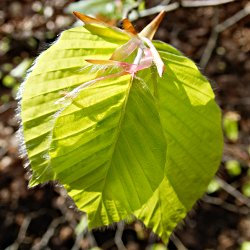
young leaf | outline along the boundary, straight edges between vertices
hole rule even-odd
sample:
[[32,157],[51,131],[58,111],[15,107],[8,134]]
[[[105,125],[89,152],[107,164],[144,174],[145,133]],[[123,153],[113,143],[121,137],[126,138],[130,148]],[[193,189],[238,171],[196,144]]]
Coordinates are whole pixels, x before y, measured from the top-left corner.
[[159,42],[155,42],[154,44],[160,55],[164,63],[166,68],[162,78],[158,77],[157,82],[159,96],[158,98],[159,112],[168,145],[166,168],[166,173],[170,182],[182,203],[189,209],[193,206],[195,200],[201,197],[206,190],[208,184],[217,170],[221,158],[223,146],[223,141],[221,123],[221,112],[214,100],[214,94],[207,79],[201,74],[196,66],[191,60],[175,51],[166,44]]
[[[21,89],[21,109],[22,129],[26,148],[33,174],[30,184],[32,186],[51,180],[58,180],[67,190],[79,209],[88,213],[89,228],[106,225],[135,216],[141,220],[166,242],[173,229],[203,193],[218,167],[222,150],[222,140],[220,111],[214,101],[214,95],[208,81],[201,74],[193,62],[169,45],[159,42],[147,40],[140,45],[155,53],[155,59],[147,61],[147,57],[137,64],[138,68],[132,72],[121,71],[123,66],[133,65],[128,61],[135,57],[134,48],[128,49],[131,53],[127,61],[119,61],[120,52],[115,57],[116,61],[110,62],[113,53],[135,36],[129,33],[98,22],[89,23],[82,27],[74,28],[63,32],[58,41],[39,57]],[[107,62],[116,65],[120,63],[120,67],[104,72],[103,67],[86,62]],[[63,99],[62,93],[71,93],[75,93]],[[155,71],[164,67],[160,75]]]
[[95,227],[105,225],[127,218],[135,211],[141,208],[153,194],[164,178],[164,168],[166,157],[166,144],[154,98],[149,91],[145,90],[140,81],[131,77],[129,74],[112,80],[101,81],[80,92],[70,105],[60,113],[55,123],[49,154],[51,167],[56,174],[56,179],[66,186],[69,193],[76,202],[78,207],[88,213],[89,227]]

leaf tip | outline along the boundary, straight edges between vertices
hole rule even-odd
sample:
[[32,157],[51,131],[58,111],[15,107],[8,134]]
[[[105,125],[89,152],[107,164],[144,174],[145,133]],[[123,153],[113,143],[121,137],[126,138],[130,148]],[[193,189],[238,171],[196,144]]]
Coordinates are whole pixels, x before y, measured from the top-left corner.
[[132,35],[137,35],[137,31],[135,29],[133,25],[129,20],[130,19],[126,18],[122,20],[122,25],[124,30],[129,31],[127,32],[134,34]]
[[153,38],[153,37],[157,30],[160,24],[165,16],[166,12],[163,10],[146,26],[140,33],[141,35],[150,39],[151,41]]
[[102,23],[102,22],[96,19],[89,16],[88,16],[76,11],[73,11],[73,14],[80,20],[86,24],[89,23]]

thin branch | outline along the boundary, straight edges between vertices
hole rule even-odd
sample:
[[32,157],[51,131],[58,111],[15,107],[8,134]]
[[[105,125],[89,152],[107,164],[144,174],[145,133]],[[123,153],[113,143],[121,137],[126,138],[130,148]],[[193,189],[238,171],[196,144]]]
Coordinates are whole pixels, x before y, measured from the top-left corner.
[[249,208],[245,207],[237,207],[237,206],[226,202],[221,199],[216,197],[213,197],[206,195],[201,199],[205,202],[210,204],[219,206],[226,210],[230,211],[231,212],[237,213],[245,215],[248,215],[249,213]]
[[32,218],[31,216],[26,216],[28,217],[25,217],[20,228],[19,233],[15,242],[11,245],[4,250],[18,250],[20,243],[22,243],[24,241],[28,227],[30,223]]
[[39,242],[33,246],[31,250],[38,250],[43,248],[47,246],[49,241],[54,234],[55,231],[58,226],[58,225],[62,224],[65,220],[64,216],[57,218],[53,220],[45,233]]
[[248,207],[250,208],[250,199],[245,196],[235,188],[231,185],[226,182],[220,178],[219,177],[215,177],[217,182],[218,182],[222,189],[223,189],[238,200],[239,201],[244,204]]
[[83,231],[82,231],[78,234],[77,234],[75,242],[72,248],[70,249],[73,250],[79,250],[81,241],[83,239],[84,235],[86,232],[84,229]]
[[4,249],[7,250],[17,250],[19,247],[20,243],[22,243],[26,238],[26,233],[28,228],[30,224],[32,219],[36,218],[42,214],[44,214],[44,210],[42,208],[40,211],[36,212],[32,212],[27,215],[24,219],[21,226],[20,227],[19,232],[17,238],[14,243]]
[[[213,51],[216,45],[218,39],[219,33],[215,30],[217,29],[213,28],[212,32],[202,55],[200,62],[200,66],[203,68],[205,68],[207,65],[211,57]],[[213,23],[215,28],[218,24],[219,18],[219,12],[217,8],[213,11],[215,11],[213,18]]]
[[221,32],[225,30],[235,24],[239,21],[244,18],[248,15],[250,14],[250,6],[248,6],[246,5],[243,9],[239,11],[231,17],[227,19],[223,22],[219,24],[215,27],[216,32],[220,33]]
[[16,102],[14,101],[6,103],[5,103],[0,106],[0,114],[4,113],[4,112],[8,111],[8,110],[16,107]]
[[90,247],[91,248],[95,248],[97,245],[97,243],[93,234],[92,231],[88,231],[87,233],[87,237]]
[[180,5],[178,5],[180,4],[176,2],[168,5],[158,5],[154,7],[147,9],[139,11],[136,16],[132,17],[131,16],[131,21],[134,21],[138,19],[139,18],[148,16],[152,15],[157,14],[163,10],[166,12],[169,12],[178,9]]
[[218,39],[219,33],[218,33],[213,30],[209,39],[207,43],[207,45],[203,53],[200,63],[201,68],[205,68],[207,65],[210,59],[215,47],[216,47],[216,44]]
[[141,0],[138,1],[134,4],[131,6],[130,6],[126,9],[124,9],[122,17],[124,18],[122,19],[127,18],[128,18],[131,12],[133,11],[137,11],[138,8],[141,2]]
[[[240,162],[241,165],[250,166],[250,158],[246,148],[245,149],[245,145],[241,144],[234,145],[226,144],[224,146],[224,157],[225,161],[226,161],[233,158]],[[245,98],[248,99],[250,98]]]
[[200,62],[200,66],[203,68],[205,68],[211,57],[213,51],[216,45],[219,34],[236,23],[250,14],[250,6],[246,5],[243,9],[239,11],[231,17],[227,19],[223,22],[215,25],[213,29],[210,37],[208,42],[201,59]]
[[203,0],[199,1],[189,0],[182,0],[181,2],[181,6],[184,7],[201,7],[216,6],[225,4],[230,3],[236,1],[234,0]]
[[[91,232],[91,231],[88,230],[87,225],[87,216],[88,215],[84,214],[81,219],[80,225],[81,224],[83,220],[85,225],[84,225],[82,229],[82,224],[81,227],[81,231],[75,230],[76,234],[76,239],[74,244],[71,250],[77,250],[81,248],[80,246],[81,244],[82,239],[85,237],[88,239],[89,246],[91,249],[96,247],[97,245],[97,244],[94,237]],[[76,226],[75,229],[77,229]]]
[[171,0],[164,0],[159,4],[162,5],[168,5],[169,4]]
[[188,250],[177,236],[173,233],[171,236],[171,239],[175,246],[176,246],[177,250]]
[[118,249],[119,250],[127,250],[127,249],[124,245],[122,240],[122,236],[124,229],[124,222],[122,221],[123,222],[118,222],[117,224],[117,228],[115,236],[114,241]]
[[[180,3],[176,2],[169,4],[170,0],[163,0],[160,4],[154,7],[137,12],[135,15],[130,17],[131,21],[135,21],[139,18],[148,16],[156,14],[163,10],[166,12],[174,11],[180,7],[186,8],[195,7],[201,7],[216,6],[223,5],[229,3],[235,2],[235,0],[200,0],[196,1],[190,0],[182,0]],[[135,9],[138,6],[132,6],[131,10]]]

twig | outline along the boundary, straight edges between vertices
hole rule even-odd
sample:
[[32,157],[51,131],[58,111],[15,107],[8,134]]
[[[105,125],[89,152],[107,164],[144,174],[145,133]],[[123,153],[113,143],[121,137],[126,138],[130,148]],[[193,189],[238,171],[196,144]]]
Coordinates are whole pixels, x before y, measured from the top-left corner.
[[55,231],[58,226],[59,225],[65,221],[65,220],[64,216],[57,218],[53,220],[45,233],[40,241],[31,248],[31,250],[39,250],[43,248],[48,245],[48,243],[51,238],[54,234]]
[[[142,17],[142,14],[146,11],[144,10],[139,13],[138,12],[138,8],[142,1],[143,0],[138,0],[135,4],[124,10],[123,14],[123,18],[128,18],[130,14],[133,11],[137,11],[137,16],[135,17],[131,17],[129,18],[131,21],[135,20],[140,17]],[[167,6],[170,2],[172,0],[163,0],[160,4],[160,5],[156,6],[158,7],[160,6],[164,6],[163,8]],[[151,11],[155,9],[157,7],[152,7],[154,8],[149,9],[151,10]],[[161,8],[158,12],[152,14],[155,14],[161,11],[162,10]],[[151,13],[150,15],[150,10],[148,15],[145,16],[152,15]],[[149,10],[148,8],[147,11]]]
[[126,9],[124,9],[123,13],[122,17],[123,15],[123,19],[126,18],[128,18],[131,12],[135,10],[135,12],[138,8],[141,2],[141,0],[138,1],[134,4]]
[[243,9],[239,11],[231,17],[227,19],[223,22],[219,24],[217,23],[214,27],[206,47],[203,53],[202,57],[200,61],[200,66],[203,68],[205,68],[211,57],[213,51],[216,45],[219,34],[225,30],[250,14],[250,6],[248,6],[246,5]]
[[203,0],[199,1],[189,0],[182,0],[181,2],[181,6],[184,7],[201,7],[216,6],[225,4],[230,3],[236,1],[234,0]]
[[249,208],[243,207],[238,207],[232,204],[226,202],[221,199],[216,197],[212,197],[207,195],[205,195],[202,199],[204,202],[215,205],[222,207],[222,208],[231,212],[238,213],[245,215],[248,215],[249,213]]
[[248,15],[250,14],[250,6],[246,5],[243,9],[239,11],[231,17],[227,19],[223,22],[219,24],[215,27],[216,32],[220,33],[221,32],[225,30],[239,21],[244,18]]
[[82,241],[83,237],[87,237],[89,244],[89,246],[91,249],[97,246],[97,244],[94,237],[91,232],[92,231],[88,231],[87,224],[87,215],[85,214],[83,214],[79,224],[78,225],[80,224],[80,233],[77,227],[75,227],[76,237],[75,243],[71,249],[72,250],[76,250],[80,249],[81,239]]
[[238,200],[239,201],[244,204],[248,207],[250,208],[250,199],[249,199],[246,197],[244,195],[231,185],[226,182],[220,178],[219,177],[215,177],[216,181],[218,182],[222,189],[223,189]]
[[124,222],[118,222],[117,224],[117,228],[115,236],[114,241],[118,249],[119,250],[127,250],[127,249],[124,245],[122,240],[122,236],[124,229]]
[[25,240],[27,230],[29,226],[32,219],[36,218],[42,214],[46,213],[45,212],[42,208],[40,211],[36,212],[32,212],[27,215],[24,219],[21,226],[20,227],[19,232],[17,238],[14,243],[4,249],[6,250],[15,250],[19,249],[19,245]]
[[163,10],[166,12],[169,12],[179,8],[180,4],[176,2],[171,4],[165,5],[159,5],[148,9],[142,10],[137,13],[137,16],[132,17],[131,20],[132,21],[134,21],[141,17],[144,17],[159,13],[160,12]]
[[164,0],[159,4],[162,5],[168,5],[169,4],[171,0]]
[[175,246],[176,246],[177,250],[188,250],[176,235],[174,233],[171,235],[171,239]]
[[5,103],[0,106],[0,114],[4,113],[4,112],[8,111],[8,110],[16,107],[16,102],[12,101],[12,102]]
[[224,145],[224,160],[227,161],[228,159],[232,159],[232,158],[237,160],[241,165],[250,166],[250,158],[246,148],[245,149],[245,145],[241,144],[238,143],[237,145],[233,145],[227,144]]
[[[212,32],[208,41],[205,49],[202,55],[200,62],[200,66],[203,68],[204,68],[208,65],[207,64],[211,57],[213,51],[216,45],[219,34],[216,30],[217,29],[213,28]],[[215,28],[218,24],[219,16],[219,12],[217,8],[213,11],[215,11],[215,13],[213,17],[213,22]]]
[[87,234],[88,241],[91,249],[92,248],[93,248],[97,246],[97,243],[93,234],[92,231],[88,231]]
[[[177,9],[180,7],[186,8],[195,7],[195,8],[202,7],[216,6],[223,5],[229,3],[235,2],[235,0],[202,0],[198,1],[190,0],[183,0],[179,2],[176,2],[169,4],[170,0],[163,0],[160,4],[154,7],[147,9],[139,11],[135,16],[130,17],[131,21],[134,21],[141,17],[144,17],[156,14],[163,10],[166,12],[169,12]],[[129,12],[130,12],[138,6],[134,5],[136,6],[132,6],[132,7]],[[247,10],[245,10],[246,12],[249,8],[248,6]]]
[[4,249],[6,250],[17,250],[19,247],[20,243],[22,243],[25,239],[27,230],[32,219],[33,219],[39,216],[45,212],[42,208],[40,211],[36,212],[32,212],[27,215],[24,219],[20,228],[19,231],[17,238],[14,243]]
[[27,230],[32,218],[31,216],[26,216],[28,217],[25,217],[20,228],[19,233],[15,242],[11,245],[4,250],[17,250],[19,247],[20,243],[22,243],[24,241]]
[[78,234],[77,234],[75,242],[72,248],[70,249],[73,250],[78,250],[80,247],[80,243],[82,239],[83,238],[85,233],[86,233],[84,229],[83,231]]

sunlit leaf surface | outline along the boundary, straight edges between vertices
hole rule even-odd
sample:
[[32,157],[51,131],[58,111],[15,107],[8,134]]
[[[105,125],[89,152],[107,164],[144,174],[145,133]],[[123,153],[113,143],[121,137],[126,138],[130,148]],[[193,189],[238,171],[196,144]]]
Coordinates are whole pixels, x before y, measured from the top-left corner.
[[78,27],[63,32],[58,41],[54,44],[38,58],[31,72],[22,86],[21,115],[24,140],[33,175],[30,181],[30,187],[51,180],[58,180],[65,188],[80,210],[87,212],[90,228],[108,225],[123,219],[130,219],[135,216],[141,220],[166,242],[172,231],[206,189],[218,167],[222,150],[222,140],[220,111],[214,101],[214,94],[207,80],[201,74],[193,62],[169,45],[159,42],[153,42],[166,66],[162,77],[158,76],[155,66],[141,70],[135,78],[128,74],[99,81],[83,89],[75,96],[63,103],[55,103],[64,95],[85,82],[95,79],[101,73],[83,59],[108,60],[115,49],[127,42],[129,38],[124,32],[100,25],[89,25]]

